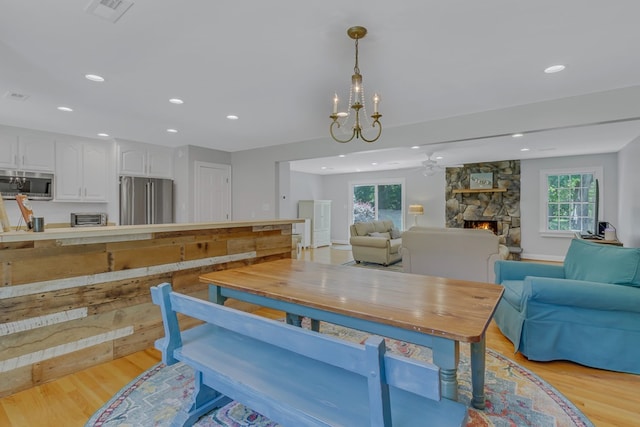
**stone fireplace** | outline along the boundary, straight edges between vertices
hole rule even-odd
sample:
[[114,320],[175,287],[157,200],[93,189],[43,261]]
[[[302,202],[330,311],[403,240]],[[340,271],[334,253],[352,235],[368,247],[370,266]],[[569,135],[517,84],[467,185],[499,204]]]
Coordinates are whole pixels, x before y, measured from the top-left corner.
[[[481,228],[488,228],[498,235],[500,243],[506,245],[513,254],[519,254],[521,250],[520,215],[520,160],[515,160],[508,161],[467,164],[462,167],[446,168],[446,227],[455,228],[474,228],[481,224]],[[471,173],[492,174],[492,184],[486,188],[471,188]]]

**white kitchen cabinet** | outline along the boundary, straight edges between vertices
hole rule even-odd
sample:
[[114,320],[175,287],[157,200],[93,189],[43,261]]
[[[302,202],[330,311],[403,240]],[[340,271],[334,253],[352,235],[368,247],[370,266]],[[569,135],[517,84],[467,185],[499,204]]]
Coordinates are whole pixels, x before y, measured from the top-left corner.
[[17,169],[23,171],[35,171],[52,172],[54,169],[54,141],[35,136],[0,134],[0,143],[3,147],[0,151],[0,167],[8,169]]
[[158,178],[173,178],[173,149],[165,147],[156,146],[149,144],[125,142],[120,142],[118,145],[118,171],[120,175],[149,177]]
[[300,200],[298,203],[298,218],[309,218],[311,221],[311,247],[315,248],[323,246],[327,246],[331,244],[331,200]]
[[108,144],[88,142],[74,141],[72,142],[56,142],[55,157],[56,161],[55,192],[54,196],[56,201],[95,202],[108,202],[109,167],[110,162],[110,148]]

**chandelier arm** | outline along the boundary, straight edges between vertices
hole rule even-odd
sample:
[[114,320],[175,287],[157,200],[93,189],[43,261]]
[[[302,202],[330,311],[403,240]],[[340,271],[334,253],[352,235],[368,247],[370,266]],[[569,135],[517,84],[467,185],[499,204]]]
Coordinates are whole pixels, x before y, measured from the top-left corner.
[[365,138],[363,134],[361,132],[360,134],[360,138],[364,141],[368,143],[370,143],[374,142],[379,139],[380,135],[381,137],[382,126],[378,119],[375,119],[372,126],[375,127],[376,123],[378,126],[378,132],[375,138],[368,140],[370,139]]
[[334,120],[330,125],[330,132],[331,136],[336,142],[343,143],[347,143],[354,139],[356,135],[356,130],[354,129],[352,134],[351,137],[345,140],[342,140],[336,137],[333,131],[334,125],[337,125],[338,129],[340,127],[340,123],[335,119]]

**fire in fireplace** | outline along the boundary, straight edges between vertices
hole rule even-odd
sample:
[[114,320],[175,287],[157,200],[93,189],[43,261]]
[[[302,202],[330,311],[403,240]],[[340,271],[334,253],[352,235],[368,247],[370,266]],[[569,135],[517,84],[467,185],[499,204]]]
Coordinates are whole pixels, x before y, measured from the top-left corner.
[[464,228],[477,229],[486,229],[491,230],[494,234],[498,235],[498,222],[495,220],[464,220]]

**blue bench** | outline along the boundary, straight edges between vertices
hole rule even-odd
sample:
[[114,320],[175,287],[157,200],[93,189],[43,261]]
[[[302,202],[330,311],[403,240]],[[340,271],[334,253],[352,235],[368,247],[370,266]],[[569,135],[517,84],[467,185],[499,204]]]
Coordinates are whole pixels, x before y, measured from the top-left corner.
[[[202,415],[234,400],[285,426],[295,427],[302,426],[460,426],[466,423],[467,409],[463,404],[440,397],[439,369],[434,365],[385,352],[385,341],[376,335],[368,338],[364,346],[240,311],[172,291],[168,283],[151,288],[153,302],[160,306],[166,335],[155,344],[162,353],[163,363],[170,365],[180,361],[192,367],[195,372],[195,388],[190,407],[179,412],[171,425],[190,426]],[[203,324],[181,332],[178,325],[177,312],[201,320]]]

